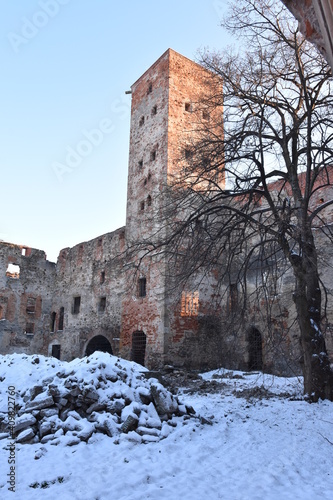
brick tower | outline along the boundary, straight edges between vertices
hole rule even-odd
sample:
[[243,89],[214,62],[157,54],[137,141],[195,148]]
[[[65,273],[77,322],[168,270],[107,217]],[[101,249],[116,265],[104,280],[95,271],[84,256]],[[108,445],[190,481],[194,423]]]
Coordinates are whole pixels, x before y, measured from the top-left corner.
[[[205,91],[207,72],[199,65],[172,50],[168,49],[131,87],[132,98],[127,202],[126,241],[131,244],[146,238],[157,230],[162,222],[159,216],[168,179],[179,166],[179,160],[183,144],[191,138],[197,116],[194,110],[200,95]],[[168,276],[165,262],[160,259],[149,258],[144,260],[140,268],[140,273],[132,287],[125,295],[122,306],[122,320],[120,354],[152,368],[158,367],[167,362],[169,349],[176,337],[179,342],[183,335],[182,330],[189,331],[189,325],[181,326],[177,320],[176,332],[173,327],[175,315],[179,315],[179,310],[175,311],[167,296],[167,288]],[[134,271],[128,263],[127,282],[133,283]],[[192,324],[192,331],[198,327]]]

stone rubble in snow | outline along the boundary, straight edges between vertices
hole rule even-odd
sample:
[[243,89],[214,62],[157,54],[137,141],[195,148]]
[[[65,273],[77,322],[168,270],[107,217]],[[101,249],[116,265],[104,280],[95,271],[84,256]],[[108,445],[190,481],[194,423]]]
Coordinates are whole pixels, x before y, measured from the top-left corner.
[[[139,365],[107,354],[98,352],[86,358],[70,363],[64,363],[58,372],[41,380],[39,384],[17,393],[17,412],[15,421],[14,434],[17,443],[48,443],[56,445],[61,442],[69,446],[74,446],[82,441],[87,442],[97,433],[102,433],[115,438],[126,435],[128,439],[138,442],[153,442],[167,437],[177,423],[177,418],[183,423],[193,415],[193,409],[179,402],[178,398],[170,393],[156,378],[149,378],[149,372]],[[10,435],[6,431],[6,415],[0,413],[0,439]],[[32,366],[37,364],[32,360]]]

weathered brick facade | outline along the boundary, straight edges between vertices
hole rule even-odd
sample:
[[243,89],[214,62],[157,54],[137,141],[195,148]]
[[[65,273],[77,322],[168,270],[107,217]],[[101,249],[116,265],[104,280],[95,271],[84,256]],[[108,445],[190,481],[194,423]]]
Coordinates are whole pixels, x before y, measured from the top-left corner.
[[[207,92],[207,73],[197,64],[169,49],[131,87],[132,97],[126,227],[72,247],[61,250],[56,265],[47,261],[44,252],[6,243],[0,243],[0,350],[2,354],[14,352],[40,353],[68,360],[88,354],[97,348],[137,361],[153,369],[168,364],[193,368],[213,368],[223,364],[235,368],[263,368],[278,373],[291,373],[299,370],[299,349],[296,327],[291,328],[295,320],[295,312],[290,300],[293,283],[292,277],[286,273],[279,285],[279,292],[271,297],[262,296],[262,302],[249,307],[245,314],[240,314],[233,300],[232,278],[223,286],[219,286],[218,275],[211,272],[204,276],[195,276],[184,290],[176,286],[169,272],[169,262],[159,254],[144,258],[137,274],[135,267],[139,254],[131,258],[125,255],[125,249],[161,229],[165,223],[161,216],[168,181],[180,167],[179,159],[182,149],[195,138],[196,106],[200,95]],[[249,276],[248,290],[250,295],[259,288],[257,272]],[[333,278],[330,271],[325,274],[326,283],[330,288]],[[268,326],[265,312],[270,307],[271,319]],[[7,267],[12,263],[19,267],[19,277],[16,273],[18,268]],[[328,250],[324,247],[325,258],[329,259]],[[332,213],[327,213],[327,221],[332,220]]]

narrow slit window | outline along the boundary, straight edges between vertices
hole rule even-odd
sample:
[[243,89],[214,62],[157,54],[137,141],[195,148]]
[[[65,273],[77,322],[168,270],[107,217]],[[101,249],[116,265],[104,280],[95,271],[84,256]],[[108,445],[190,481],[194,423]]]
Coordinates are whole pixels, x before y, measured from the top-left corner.
[[157,105],[153,106],[151,113],[152,117],[153,116],[157,114],[157,106],[155,106]]
[[64,325],[64,307],[61,307],[59,313],[59,320],[58,329],[59,331],[63,331]]
[[152,202],[152,197],[149,195],[148,194],[147,201],[147,206],[151,206]]
[[106,308],[106,297],[101,297],[99,303],[99,312],[105,312]]
[[148,88],[148,89],[147,93],[150,94],[151,93],[153,88],[152,83],[149,83]]
[[152,151],[150,155],[150,159],[151,161],[155,161],[156,159],[156,150]]
[[138,165],[141,170],[143,167],[143,160],[139,160]]
[[80,311],[81,297],[79,296],[75,297],[74,296],[73,310],[73,314],[78,314]]
[[191,112],[191,104],[190,102],[186,102],[185,105],[185,111],[187,112]]
[[141,126],[143,126],[145,121],[145,119],[143,115],[140,119],[139,124]]
[[145,202],[143,201],[141,201],[140,206],[140,210],[143,211],[144,211],[145,207]]
[[55,331],[56,317],[56,312],[52,312],[51,316],[50,331],[53,332]]
[[138,279],[138,293],[139,297],[145,297],[146,295],[146,279],[145,277]]
[[100,284],[103,284],[105,281],[105,271],[101,271],[100,276]]

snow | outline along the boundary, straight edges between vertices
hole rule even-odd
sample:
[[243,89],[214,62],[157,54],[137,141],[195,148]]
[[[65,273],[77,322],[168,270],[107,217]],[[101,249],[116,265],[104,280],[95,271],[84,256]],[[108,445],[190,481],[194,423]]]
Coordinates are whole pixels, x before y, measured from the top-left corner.
[[[8,491],[9,455],[9,438],[0,440],[0,499],[50,500],[55,498],[85,500],[164,500],[178,499],[187,500],[217,499],[232,500],[300,500],[331,499],[333,490],[333,403],[324,400],[311,405],[302,399],[302,379],[282,378],[260,373],[231,372],[223,369],[203,374],[196,391],[181,390],[178,399],[204,418],[171,416],[169,422],[163,421],[161,430],[150,428],[148,420],[158,423],[160,419],[153,404],[139,417],[139,428],[145,435],[145,444],[138,432],[120,433],[113,437],[94,433],[86,443],[61,428],[55,433],[57,438],[44,443],[26,444],[16,443],[16,492]],[[57,373],[66,373],[68,377],[88,377],[83,360],[66,363],[50,358],[16,355],[0,356],[0,412],[7,411],[7,386],[14,385],[21,394],[47,379],[55,379]],[[100,354],[94,361],[106,364],[104,370],[111,376],[118,369],[123,375],[123,381],[109,382],[104,389],[98,389],[100,398],[116,393],[129,397],[135,390],[138,365],[123,361],[116,367],[117,359]],[[73,411],[67,415],[66,425],[68,429],[77,427],[79,432],[91,433],[88,422]],[[136,416],[139,405],[131,402],[127,409],[128,414]],[[98,373],[97,369],[85,380],[93,387]],[[55,420],[59,418],[46,409],[42,411]],[[143,384],[140,389],[147,396],[147,387]],[[110,425],[117,425],[110,418]]]

